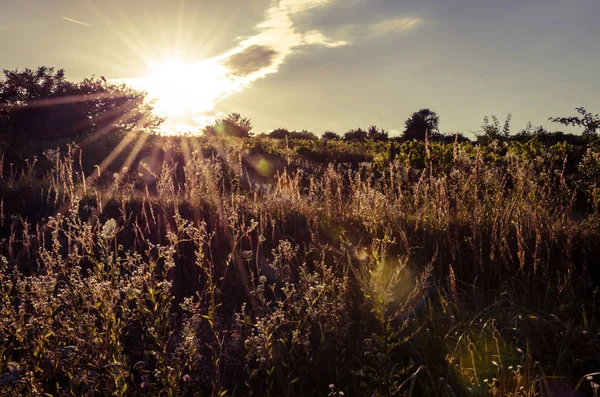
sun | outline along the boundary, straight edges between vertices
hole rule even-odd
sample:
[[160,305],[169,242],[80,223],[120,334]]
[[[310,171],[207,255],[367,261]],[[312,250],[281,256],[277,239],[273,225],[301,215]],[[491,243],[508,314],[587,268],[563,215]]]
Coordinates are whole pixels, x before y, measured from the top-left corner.
[[151,63],[148,75],[137,80],[136,85],[141,89],[148,92],[149,99],[155,100],[155,113],[165,117],[180,115],[187,112],[196,113],[209,112],[213,110],[218,100],[231,91],[231,81],[227,76],[228,70],[217,61],[211,59],[196,63],[185,63],[178,60],[170,60],[157,63]]

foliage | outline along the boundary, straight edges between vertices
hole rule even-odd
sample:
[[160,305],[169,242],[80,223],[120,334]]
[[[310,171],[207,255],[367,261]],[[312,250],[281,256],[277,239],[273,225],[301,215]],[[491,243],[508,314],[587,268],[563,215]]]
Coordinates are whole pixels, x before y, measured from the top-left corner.
[[287,131],[289,130],[279,128],[271,132],[268,136],[275,139],[282,139],[289,138],[287,139],[309,140],[318,140],[318,137],[313,133],[307,130],[297,131]]
[[289,137],[290,133],[287,129],[281,128],[277,128],[269,133],[268,135],[270,138],[277,139],[284,139],[287,137]]
[[36,70],[27,69],[14,71],[4,70],[5,78],[0,81],[0,134],[6,137],[12,142],[28,140],[48,140],[85,134],[95,134],[104,135],[116,132],[126,132],[136,129],[148,130],[158,127],[162,120],[152,114],[152,104],[146,101],[146,93],[134,90],[123,84],[112,83],[103,78],[89,78],[77,83],[66,80],[64,71],[46,67],[40,67]]
[[553,122],[562,124],[568,126],[577,126],[583,128],[583,134],[595,134],[600,128],[600,116],[587,111],[584,107],[577,107],[576,110],[580,116],[563,117],[550,117],[549,120]]
[[4,395],[371,395],[451,395],[533,396],[578,391],[590,396],[597,386],[600,354],[597,292],[600,276],[595,265],[600,254],[600,145],[593,141],[547,145],[535,136],[527,141],[493,141],[485,147],[466,142],[393,141],[289,140],[262,138],[149,136],[138,156],[145,161],[120,161],[96,170],[77,146],[48,151],[24,164],[0,166],[0,393]]
[[340,136],[334,132],[330,131],[326,131],[321,135],[322,139],[327,140],[336,140],[340,139]]
[[368,138],[375,141],[384,141],[388,139],[388,132],[382,129],[381,130],[376,127],[378,126],[373,125],[368,128],[367,134],[368,132]]
[[361,142],[365,141],[368,137],[368,132],[360,128],[356,129],[354,129],[346,132],[344,135],[344,140],[347,141],[356,141]]
[[252,124],[250,119],[244,118],[238,113],[230,113],[227,118],[218,120],[214,125],[206,127],[204,131],[205,134],[211,136],[247,138],[251,136],[250,132],[252,128]]
[[435,134],[439,132],[439,117],[437,113],[429,109],[424,108],[412,114],[405,122],[405,129],[403,135],[403,140],[409,140],[413,139],[420,140],[425,140],[426,133]]
[[495,140],[500,140],[508,138],[510,134],[510,127],[512,115],[510,113],[506,118],[504,123],[501,128],[500,120],[494,115],[491,116],[491,122],[487,115],[484,118],[483,124],[481,128],[483,134],[477,136],[477,142],[481,144],[488,144]]

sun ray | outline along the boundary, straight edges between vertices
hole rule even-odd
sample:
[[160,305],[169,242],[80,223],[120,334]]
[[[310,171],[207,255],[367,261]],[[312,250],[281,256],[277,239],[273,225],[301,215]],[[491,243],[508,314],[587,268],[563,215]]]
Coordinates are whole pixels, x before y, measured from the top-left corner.
[[[120,179],[128,170],[131,165],[135,160],[140,151],[143,149],[144,145],[148,138],[148,134],[140,132],[137,140],[134,146],[128,155],[125,161],[117,174]],[[106,193],[109,198],[114,194],[115,187],[111,186]],[[131,138],[123,145],[123,149],[135,139],[135,136],[131,136]],[[126,140],[124,138],[121,143],[122,143]],[[120,151],[115,157],[119,155]],[[108,163],[114,161],[114,159]],[[108,165],[105,166],[108,167]]]
[[182,150],[184,158],[184,165],[188,165],[190,161],[191,157],[191,149],[188,142],[188,137],[184,136],[181,139]]
[[100,169],[99,174],[102,174],[115,159],[119,156],[126,146],[132,142],[136,134],[141,132],[132,130],[126,134],[126,135],[121,141],[102,162],[99,167]]
[[[139,132],[139,139],[135,146],[126,159],[124,167],[129,167],[131,163],[135,158],[138,152],[142,149],[143,145],[148,138],[148,134],[143,132],[138,129],[141,124],[147,116],[144,116],[136,125],[136,127],[127,133],[118,146],[113,149],[107,158],[102,162],[97,171],[88,176],[84,184],[78,187],[77,191],[75,193],[75,197],[81,197],[87,186],[91,186],[96,180],[98,180],[104,171],[128,144],[135,138],[135,134]],[[56,213],[63,213],[68,209],[68,204],[66,203],[58,209]],[[122,175],[123,169],[122,167],[118,175]],[[83,150],[83,145],[79,145]],[[133,151],[136,153],[132,155]],[[112,196],[112,190],[110,194]]]
[[142,133],[141,133],[136,143],[128,155],[128,156],[123,164],[122,171],[129,168],[134,161],[139,152],[142,150],[145,143],[148,139],[148,134]]
[[[135,109],[131,109],[114,121],[116,122],[108,125],[102,128],[91,135],[87,137],[78,144],[83,147],[84,147],[94,142],[109,133],[116,128],[115,123],[121,122],[125,122],[129,121],[133,118],[136,111]],[[110,116],[106,114],[101,116],[96,120],[102,120]],[[117,113],[123,110],[123,109],[118,110],[118,108],[106,113]]]
[[116,22],[112,19],[108,17],[96,7],[91,0],[86,0],[86,4],[106,26],[108,26],[110,30],[127,48],[135,57],[138,61],[145,62],[150,53],[152,55],[153,50],[149,42],[130,26],[130,21],[126,18],[127,12],[117,12],[116,15],[118,15],[120,20]]
[[25,108],[32,108],[53,106],[78,103],[92,100],[105,99],[124,97],[128,95],[124,93],[106,92],[108,93],[100,93],[76,95],[72,95],[61,97],[38,99],[19,105],[14,106],[8,109],[10,111]]

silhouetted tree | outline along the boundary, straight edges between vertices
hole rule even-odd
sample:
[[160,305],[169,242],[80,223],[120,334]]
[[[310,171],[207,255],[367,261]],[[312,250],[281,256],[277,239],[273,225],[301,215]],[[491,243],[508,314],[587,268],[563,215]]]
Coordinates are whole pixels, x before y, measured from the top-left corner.
[[357,129],[348,131],[344,135],[344,140],[349,141],[364,141],[367,139],[368,135],[367,131],[363,130],[360,128]]
[[458,143],[470,142],[470,139],[464,136],[463,134],[459,133],[445,133],[443,134],[435,134],[433,138],[438,141],[447,144],[452,144],[456,141]]
[[293,139],[314,140],[318,140],[318,137],[312,132],[305,129],[304,129],[300,131],[294,131],[290,133],[290,138]]
[[405,122],[405,130],[403,134],[403,140],[409,140],[413,139],[420,140],[424,140],[426,131],[428,131],[430,135],[438,133],[439,123],[439,117],[437,113],[427,108],[424,108],[412,114]]
[[149,130],[158,127],[163,120],[154,115],[152,103],[146,102],[146,93],[131,88],[123,84],[110,83],[104,78],[89,78],[77,83],[66,80],[64,71],[42,66],[34,70],[4,70],[4,79],[0,81],[0,135],[9,141],[29,139],[48,140],[82,134],[97,134],[102,135],[114,132],[126,132],[136,128]]
[[338,140],[342,138],[337,134],[334,132],[330,131],[326,131],[322,134],[321,138],[324,140]]
[[598,130],[600,130],[600,117],[597,113],[595,115],[589,112],[583,107],[577,107],[576,110],[581,116],[563,117],[550,117],[549,120],[553,122],[562,124],[568,126],[576,126],[584,128],[583,133],[586,134],[594,134]]
[[585,140],[579,135],[571,134],[558,131],[553,132],[547,131],[543,126],[533,126],[531,122],[528,122],[525,128],[521,130],[511,138],[512,140],[524,143],[529,141],[535,139],[547,146],[551,146],[561,142],[565,142],[572,145],[579,145],[584,144]]
[[388,139],[388,133],[384,130],[383,129],[379,130],[377,126],[373,125],[371,126],[370,126],[367,132],[368,134],[368,138],[375,141],[384,141]]
[[281,128],[277,128],[268,134],[268,135],[270,138],[279,139],[283,139],[287,137],[289,137],[290,133],[287,129]]
[[218,136],[239,137],[244,138],[249,137],[252,126],[250,119],[246,118],[242,118],[240,114],[236,113],[230,113],[227,118],[218,120],[214,125],[205,128],[204,133],[211,136]]
[[286,137],[289,139],[299,139],[312,140],[316,140],[319,138],[315,134],[307,130],[297,131],[289,131],[280,127],[279,129],[273,130],[268,136],[275,139],[285,139]]

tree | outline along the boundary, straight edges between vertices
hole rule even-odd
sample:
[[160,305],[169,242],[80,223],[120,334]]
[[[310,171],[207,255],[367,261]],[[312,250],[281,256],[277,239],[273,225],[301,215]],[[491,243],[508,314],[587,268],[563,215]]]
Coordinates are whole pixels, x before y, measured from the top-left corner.
[[321,138],[324,140],[339,140],[340,138],[340,136],[334,132],[330,131],[326,131],[322,134]]
[[405,122],[405,130],[403,134],[403,140],[410,140],[412,139],[421,140],[425,139],[426,130],[430,134],[438,133],[439,121],[439,117],[437,113],[427,108],[424,108],[412,114]]
[[344,135],[344,140],[349,141],[364,141],[367,139],[368,135],[367,131],[365,131],[360,128],[357,129],[348,131]]
[[543,126],[535,126],[530,122],[528,122],[525,128],[516,133],[513,139],[516,141],[524,143],[534,139],[542,143],[547,146],[552,146],[558,143],[563,142],[573,145],[581,145],[583,142],[580,136],[566,133],[558,131],[552,132],[547,131]]
[[0,81],[0,136],[4,136],[10,142],[28,139],[49,140],[83,134],[96,134],[103,135],[115,132],[125,132],[135,129],[145,129],[149,130],[157,128],[163,120],[153,114],[153,104],[146,100],[147,93],[133,89],[123,84],[110,83],[103,77],[97,78],[91,77],[77,83],[66,80],[64,70],[41,66],[34,70],[4,70],[4,79]]
[[224,136],[245,138],[250,137],[250,133],[252,126],[250,119],[241,117],[240,113],[230,113],[227,118],[218,120],[214,125],[206,127],[204,131],[206,135],[215,136]]
[[388,133],[384,130],[383,129],[379,130],[377,126],[373,125],[371,126],[370,126],[367,132],[368,134],[368,138],[375,141],[384,141],[388,139]]
[[281,128],[277,128],[268,134],[269,137],[275,139],[284,139],[287,137],[289,137],[290,133],[287,129]]
[[584,128],[583,133],[586,134],[594,134],[598,130],[600,130],[600,116],[597,114],[594,115],[586,110],[584,107],[577,107],[576,110],[581,116],[561,117],[550,117],[549,120],[553,122],[562,124],[568,126],[576,126]]
[[302,129],[304,130],[290,132],[290,136],[288,136],[292,139],[313,140],[317,140],[318,138],[314,133],[305,129]]

